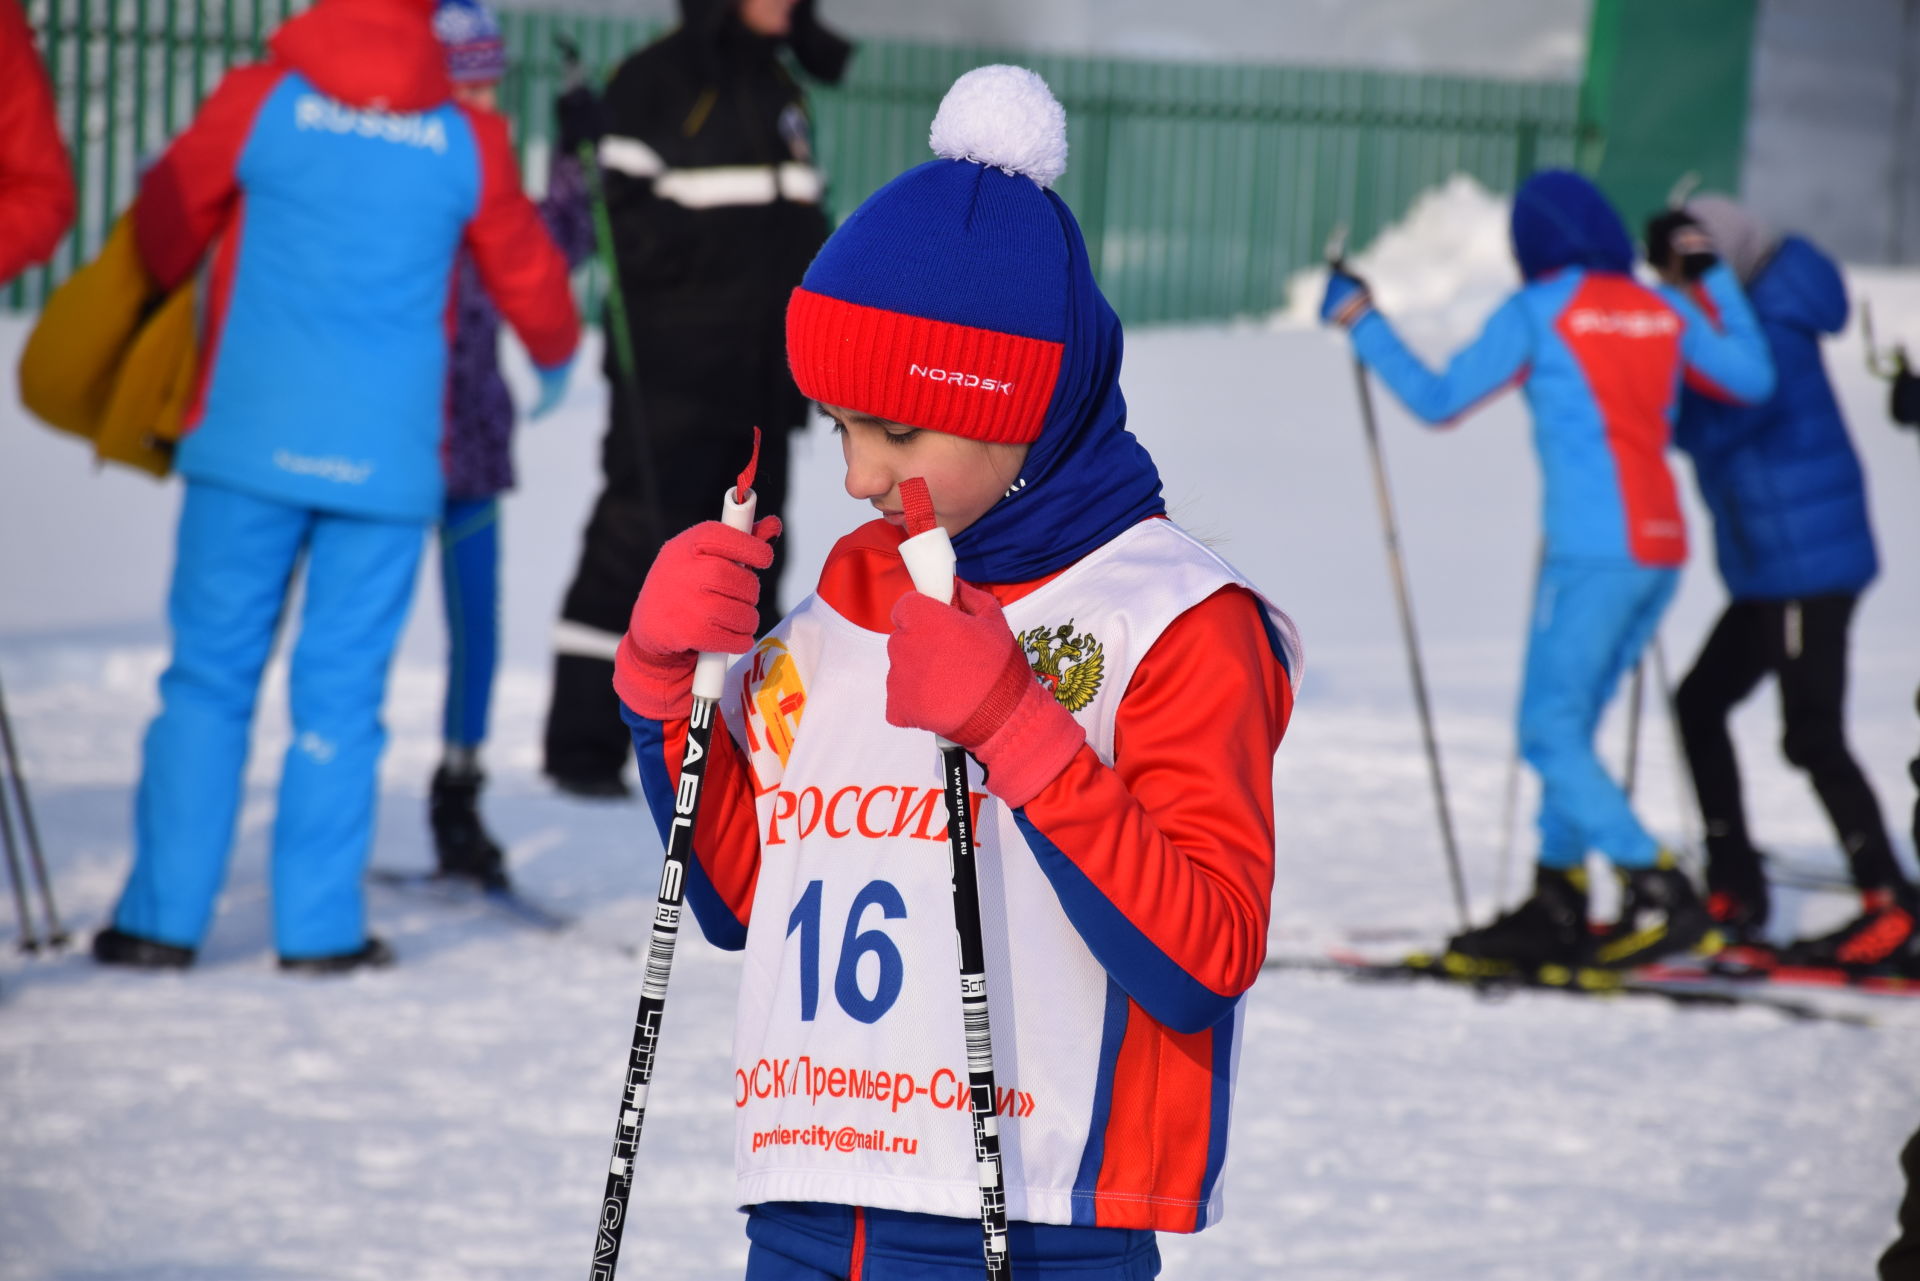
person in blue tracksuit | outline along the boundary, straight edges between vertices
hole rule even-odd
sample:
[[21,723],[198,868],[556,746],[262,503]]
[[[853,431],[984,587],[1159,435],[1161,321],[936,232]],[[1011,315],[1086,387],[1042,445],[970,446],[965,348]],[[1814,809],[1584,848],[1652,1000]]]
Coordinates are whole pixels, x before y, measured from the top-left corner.
[[[1705,907],[1672,858],[1645,829],[1593,750],[1594,731],[1621,675],[1635,663],[1671,598],[1688,548],[1679,497],[1664,457],[1683,374],[1712,382],[1733,398],[1751,401],[1767,396],[1774,378],[1763,341],[1735,279],[1723,266],[1707,272],[1701,284],[1719,311],[1723,333],[1679,289],[1643,287],[1632,278],[1633,242],[1617,214],[1590,181],[1566,170],[1531,176],[1513,198],[1512,244],[1525,284],[1491,316],[1480,336],[1436,375],[1409,352],[1377,309],[1364,282],[1339,266],[1330,275],[1321,317],[1349,330],[1356,354],[1418,418],[1444,424],[1509,384],[1520,384],[1529,405],[1543,480],[1544,555],[1531,626],[1519,720],[1521,751],[1541,780],[1536,891],[1516,909],[1450,941],[1450,964],[1469,972],[1551,964],[1628,965],[1694,946],[1711,930]],[[1623,878],[1622,913],[1613,931],[1596,946],[1589,938],[1584,860],[1591,849],[1604,855]]]
[[372,833],[384,685],[427,529],[441,514],[447,314],[456,252],[469,249],[488,288],[550,380],[571,362],[579,331],[565,264],[519,185],[503,120],[453,103],[429,0],[321,0],[271,37],[268,61],[232,70],[143,179],[131,216],[142,260],[163,289],[205,268],[202,365],[175,463],[186,482],[168,607],[174,648],[147,737],[136,801],[134,864],[109,927],[94,936],[97,961],[150,968],[190,965],[211,918],[233,835],[258,684],[297,573],[305,591],[289,674],[292,727],[272,834],[273,932],[283,968],[320,973],[388,962],[392,953],[366,930],[362,878]]
[[[1762,403],[1739,406],[1690,389],[1683,396],[1674,439],[1691,458],[1702,496],[1713,516],[1718,567],[1730,599],[1676,696],[1685,748],[1707,824],[1709,909],[1735,937],[1758,940],[1771,906],[1762,860],[1750,838],[1727,716],[1770,674],[1779,684],[1786,758],[1807,773],[1840,841],[1863,899],[1862,913],[1835,932],[1795,945],[1791,955],[1804,962],[1870,965],[1920,958],[1915,939],[1916,895],[1897,863],[1877,799],[1847,745],[1843,724],[1849,628],[1858,603],[1878,569],[1861,467],[1821,358],[1820,338],[1843,329],[1849,311],[1846,287],[1833,261],[1802,236],[1774,234],[1731,200],[1707,195],[1649,224],[1649,259],[1659,251],[1661,229],[1680,216],[1700,224],[1743,283],[1778,372],[1775,393]],[[1654,264],[1677,283],[1687,284],[1685,264],[1670,253]]]

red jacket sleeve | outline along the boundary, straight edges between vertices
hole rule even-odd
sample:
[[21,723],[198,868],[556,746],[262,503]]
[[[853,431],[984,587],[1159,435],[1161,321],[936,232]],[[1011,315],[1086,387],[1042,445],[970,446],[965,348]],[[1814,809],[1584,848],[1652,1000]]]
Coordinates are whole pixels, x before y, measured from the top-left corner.
[[68,157],[59,132],[52,86],[34,48],[33,34],[17,0],[0,0],[0,286],[31,264],[48,259],[74,218],[75,190]]
[[479,208],[467,226],[465,240],[486,291],[522,341],[536,365],[550,369],[565,364],[574,353],[581,329],[571,290],[568,265],[521,184],[505,120],[495,113],[462,107],[479,146],[482,186]]
[[[744,946],[760,860],[755,776],[746,757],[716,708],[693,837],[693,850],[685,898],[710,943],[735,951]],[[644,795],[659,827],[663,849],[668,843],[690,728],[688,721],[658,722],[641,717],[623,706],[622,713],[630,728]]]
[[1178,1032],[1193,1032],[1217,1022],[1257,977],[1265,957],[1274,861],[1273,759],[1292,712],[1293,684],[1274,649],[1257,600],[1241,588],[1227,588],[1185,612],[1165,631],[1138,666],[1116,715],[1115,762],[1107,766],[1090,746],[1015,816],[1076,929],[1119,986],[1155,1019]]
[[239,196],[237,166],[260,107],[285,73],[284,67],[263,64],[237,68],[225,76],[184,131],[172,143],[143,177],[133,211],[136,239],[142,259],[162,289],[170,290],[195,270],[210,243],[227,226]]

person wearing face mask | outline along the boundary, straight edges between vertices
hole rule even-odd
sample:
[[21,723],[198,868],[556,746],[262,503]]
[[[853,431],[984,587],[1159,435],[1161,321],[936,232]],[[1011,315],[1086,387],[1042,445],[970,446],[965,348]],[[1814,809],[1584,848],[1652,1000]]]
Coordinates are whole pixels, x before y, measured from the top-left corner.
[[1772,396],[1744,406],[1692,388],[1682,394],[1674,442],[1690,456],[1703,499],[1714,516],[1715,558],[1730,599],[1675,696],[1686,753],[1706,823],[1708,906],[1723,929],[1741,943],[1764,943],[1771,901],[1762,858],[1751,838],[1728,717],[1769,675],[1778,683],[1785,757],[1807,775],[1831,823],[1861,898],[1861,912],[1835,930],[1791,944],[1782,955],[1793,964],[1911,968],[1920,963],[1920,898],[1898,864],[1877,798],[1847,743],[1844,726],[1848,639],[1858,602],[1879,570],[1862,469],[1820,354],[1821,338],[1843,329],[1849,312],[1846,286],[1834,261],[1803,236],[1778,234],[1729,198],[1706,194],[1649,220],[1647,258],[1670,284],[1698,293],[1697,282],[1718,256],[1740,278],[1779,376]]
[[[711,496],[731,480],[757,426],[765,431],[758,483],[762,511],[782,513],[787,483],[787,431],[805,424],[806,406],[787,369],[782,329],[787,297],[828,233],[805,93],[791,66],[830,84],[843,74],[852,47],[819,23],[812,0],[681,0],[681,26],[623,61],[606,87],[597,125],[618,282],[632,338],[624,353],[610,336],[606,367],[613,394],[602,454],[604,485],[590,515],[577,568],[556,626],[554,684],[544,737],[544,770],[565,793],[594,797],[623,796],[628,740],[611,687],[612,663],[636,591],[665,539],[708,515]],[[759,619],[762,631],[779,617],[771,589]]]

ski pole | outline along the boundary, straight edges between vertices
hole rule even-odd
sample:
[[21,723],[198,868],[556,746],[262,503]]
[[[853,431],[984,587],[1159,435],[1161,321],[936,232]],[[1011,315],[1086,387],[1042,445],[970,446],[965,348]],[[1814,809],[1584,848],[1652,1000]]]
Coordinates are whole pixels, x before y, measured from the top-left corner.
[[[2,690],[0,690],[0,739],[3,743],[7,769],[18,810],[20,827],[25,840],[30,865],[36,881],[47,926],[47,944],[56,949],[65,945],[69,937],[58,917],[41,844],[29,797],[25,774],[21,767],[16,743]],[[9,860],[17,858],[12,851],[11,819],[5,812],[4,797],[0,797],[0,822],[8,826]],[[23,948],[31,937],[30,931],[23,931]]]
[[[1470,925],[1465,884],[1447,802],[1438,746],[1421,662],[1408,584],[1365,365],[1356,352],[1352,358],[1358,397],[1409,668],[1453,896],[1463,930]],[[1332,270],[1344,270],[1345,228],[1337,228],[1327,246],[1327,264]]]
[[6,789],[0,786],[0,837],[4,837],[4,845],[20,933],[19,949],[24,952],[33,953],[39,952],[40,944],[25,891],[22,871]]
[[[702,653],[697,660],[686,746],[674,797],[674,811],[669,830],[621,1105],[603,1198],[590,1276],[591,1281],[613,1281],[630,1198],[636,1153],[643,1123],[677,937],[681,922],[686,877],[712,735],[715,707],[722,693],[731,657],[724,653]],[[758,498],[751,487],[758,460],[759,431],[756,427],[754,454],[734,485],[723,492],[721,521],[736,530],[751,532]]]
[[[985,1263],[989,1281],[1011,1281],[1005,1191],[997,1123],[997,1105],[972,817],[965,749],[937,736],[942,757],[956,933],[958,937],[960,983]],[[952,601],[955,557],[948,535],[937,523],[925,480],[917,477],[901,481],[900,492],[909,536],[899,548],[917,590],[943,602]]]
[[[590,214],[594,230],[595,252],[606,286],[606,341],[611,345],[635,445],[644,498],[650,523],[659,522],[661,511],[649,439],[645,429],[637,365],[611,221],[601,173],[596,138],[581,142],[577,154],[587,191]],[[584,87],[585,78],[576,41],[558,32],[553,37],[561,55],[566,81],[570,87]]]
[[[1506,905],[1515,833],[1521,762],[1521,746],[1519,730],[1520,707],[1516,706],[1514,738],[1509,756],[1503,800],[1502,824],[1498,860],[1496,907]],[[1540,576],[1544,565],[1545,543],[1543,538],[1537,543],[1532,589],[1529,595],[1529,628],[1538,597]],[[1520,696],[1515,697],[1517,705],[1524,694],[1524,674]]]
[[1636,663],[1630,680],[1623,773],[1623,790],[1628,800],[1632,800],[1636,782],[1644,691],[1646,659],[1644,655]]
[[1684,774],[1684,781],[1676,790],[1682,832],[1683,862],[1694,865],[1688,869],[1697,873],[1704,867],[1704,812],[1693,777],[1679,715],[1675,687],[1670,678],[1664,657],[1664,647],[1657,631],[1651,643],[1653,667],[1656,683],[1665,706],[1670,734],[1678,767]]

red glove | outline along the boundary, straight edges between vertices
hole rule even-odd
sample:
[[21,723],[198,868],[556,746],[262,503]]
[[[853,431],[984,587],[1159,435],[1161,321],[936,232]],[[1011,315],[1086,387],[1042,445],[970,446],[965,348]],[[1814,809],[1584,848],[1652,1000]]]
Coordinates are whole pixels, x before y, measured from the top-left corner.
[[887,720],[892,725],[929,730],[969,750],[987,771],[987,789],[1011,806],[1023,806],[1060,774],[1085,741],[1085,731],[1034,676],[1025,653],[1014,638],[997,601],[988,592],[957,581],[956,602],[952,606],[917,592],[904,593],[891,612],[895,630],[888,641]]
[[771,540],[782,530],[778,516],[760,518],[749,535],[716,521],[706,521],[679,534],[662,547],[643,584],[615,660],[614,687],[623,704],[638,715],[661,721],[685,719],[691,712],[693,674],[699,652],[744,653],[753,646],[758,625],[759,572],[772,564]]

